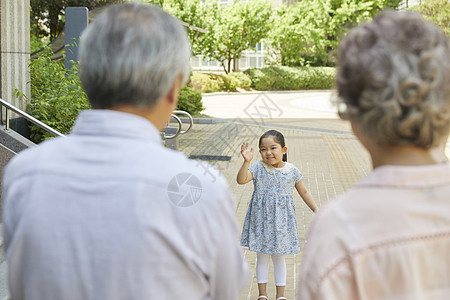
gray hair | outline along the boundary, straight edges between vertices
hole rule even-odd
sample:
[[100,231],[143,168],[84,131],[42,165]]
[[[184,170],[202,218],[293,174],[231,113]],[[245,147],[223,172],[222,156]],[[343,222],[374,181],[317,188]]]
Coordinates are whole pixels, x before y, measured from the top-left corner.
[[188,80],[190,72],[190,45],[185,30],[177,19],[156,6],[148,4],[127,3],[109,6],[95,18],[82,35],[79,52],[81,81],[93,108],[103,109],[126,105],[132,105],[138,107],[152,107],[158,99],[166,94],[172,86],[177,75],[182,74],[184,84]]
[[436,26],[424,20],[419,14],[412,12],[402,12],[386,11],[374,17],[373,21],[351,30],[341,44],[338,53],[338,62],[337,83],[341,118],[356,122],[367,137],[380,144],[395,145],[412,145],[427,149],[439,145],[449,132],[450,124],[450,58],[449,41],[443,32]]

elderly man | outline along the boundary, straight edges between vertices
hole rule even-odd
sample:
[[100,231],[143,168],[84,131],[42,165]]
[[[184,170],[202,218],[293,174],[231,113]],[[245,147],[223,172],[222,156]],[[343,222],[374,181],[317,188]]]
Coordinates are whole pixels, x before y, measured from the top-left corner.
[[109,7],[88,26],[81,39],[80,54],[81,81],[94,110],[81,112],[70,135],[49,141],[20,154],[9,164],[4,175],[4,226],[6,256],[9,264],[9,285],[13,299],[72,299],[77,300],[122,299],[219,299],[228,300],[237,298],[241,289],[247,282],[247,270],[238,241],[238,230],[234,215],[234,201],[223,178],[216,174],[212,177],[195,162],[187,159],[183,154],[167,149],[162,145],[160,135],[177,104],[179,90],[188,79],[190,50],[186,34],[179,21],[155,6],[140,4],[122,4]]

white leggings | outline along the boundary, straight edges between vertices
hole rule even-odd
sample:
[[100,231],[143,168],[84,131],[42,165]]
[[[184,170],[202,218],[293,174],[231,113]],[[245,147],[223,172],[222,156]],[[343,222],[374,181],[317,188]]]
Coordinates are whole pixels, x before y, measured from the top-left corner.
[[286,265],[284,256],[280,255],[272,255],[261,253],[257,253],[256,271],[257,277],[257,283],[268,283],[268,276],[270,256],[272,260],[274,268],[274,274],[276,286],[286,286]]

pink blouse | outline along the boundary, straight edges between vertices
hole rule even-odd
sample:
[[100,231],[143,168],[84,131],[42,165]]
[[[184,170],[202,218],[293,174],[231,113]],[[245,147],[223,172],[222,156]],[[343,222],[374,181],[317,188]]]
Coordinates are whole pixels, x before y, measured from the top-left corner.
[[313,220],[302,264],[297,300],[322,299],[332,300],[373,299],[450,299],[450,165],[445,163],[425,166],[384,166],[378,168],[344,194],[319,211]]

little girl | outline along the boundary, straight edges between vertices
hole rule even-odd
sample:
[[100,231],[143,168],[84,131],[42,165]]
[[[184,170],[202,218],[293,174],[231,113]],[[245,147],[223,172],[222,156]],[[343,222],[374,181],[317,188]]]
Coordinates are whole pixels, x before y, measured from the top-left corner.
[[286,282],[286,267],[284,255],[295,254],[299,252],[299,244],[293,195],[294,187],[311,210],[315,212],[318,208],[311,195],[301,180],[302,176],[299,170],[293,165],[287,162],[287,149],[283,135],[274,129],[263,134],[259,140],[259,150],[262,160],[255,163],[249,168],[250,163],[253,157],[253,148],[248,149],[248,143],[242,143],[241,151],[244,161],[237,175],[237,184],[245,184],[253,180],[254,190],[244,223],[240,245],[248,247],[250,251],[257,252],[256,270],[259,293],[258,299],[268,299],[266,290],[268,279],[269,260],[271,256],[273,262],[276,287],[276,300],[286,299],[284,293]]

